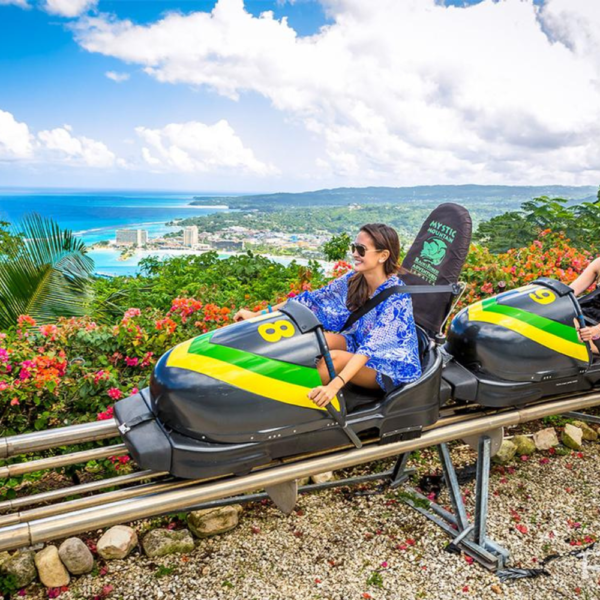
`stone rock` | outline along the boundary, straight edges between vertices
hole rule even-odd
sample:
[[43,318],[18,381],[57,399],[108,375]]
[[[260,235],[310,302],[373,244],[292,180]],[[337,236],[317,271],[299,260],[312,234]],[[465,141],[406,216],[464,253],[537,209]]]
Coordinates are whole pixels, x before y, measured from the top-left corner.
[[35,555],[35,565],[37,568],[39,577],[43,585],[49,588],[68,586],[70,581],[70,575],[61,561],[59,556],[58,549],[53,545],[49,545]]
[[520,456],[525,455],[530,455],[534,453],[536,449],[535,442],[530,438],[524,435],[515,435],[512,441],[516,446],[516,454]]
[[34,553],[29,551],[20,551],[11,556],[7,553],[2,553],[3,556],[0,557],[0,572],[14,576],[17,587],[25,587],[34,581],[37,576],[34,557]]
[[89,549],[83,541],[76,537],[72,537],[64,541],[59,548],[59,555],[63,563],[69,572],[74,575],[79,575],[91,572],[94,565],[94,560],[92,554]]
[[177,553],[188,553],[194,550],[195,545],[191,534],[188,529],[178,530],[156,529],[149,532],[142,540],[142,546],[147,556],[152,557],[160,557]]
[[506,439],[502,441],[500,448],[492,460],[498,464],[505,464],[511,461],[514,457],[517,451],[517,447],[514,443]]
[[97,550],[99,555],[105,559],[123,559],[137,546],[138,540],[136,532],[130,527],[118,525],[111,528],[102,535],[97,544]]
[[298,487],[302,487],[308,485],[310,482],[310,477],[305,477],[297,480],[298,482]]
[[561,439],[562,442],[565,446],[574,450],[580,450],[582,446],[583,438],[583,432],[581,429],[570,424],[566,424]]
[[191,512],[188,514],[187,521],[188,525],[193,533],[199,538],[203,538],[223,533],[235,528],[238,524],[240,515],[242,511],[241,505],[231,505],[222,507],[205,509]]
[[586,423],[582,421],[573,421],[572,425],[582,430],[583,434],[583,440],[588,441],[598,441],[598,432]]
[[326,473],[322,473],[315,475],[311,475],[311,479],[313,483],[318,484],[329,482],[334,480],[333,472],[324,472]]
[[553,447],[558,446],[559,442],[557,435],[554,428],[547,428],[536,432],[533,436],[533,440],[537,449],[540,450],[547,450]]

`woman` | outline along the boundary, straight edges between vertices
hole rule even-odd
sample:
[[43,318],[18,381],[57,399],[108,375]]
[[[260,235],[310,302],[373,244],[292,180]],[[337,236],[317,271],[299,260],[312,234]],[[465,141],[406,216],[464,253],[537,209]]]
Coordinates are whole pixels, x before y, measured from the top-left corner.
[[[598,282],[600,275],[600,256],[590,263],[584,270],[579,277],[569,285],[574,291],[575,296],[579,295],[589,288],[594,282]],[[591,342],[591,349],[594,354],[600,354],[600,323],[592,326],[579,328],[579,335],[581,340],[585,342]],[[600,321],[600,295],[593,292],[588,301],[581,302],[581,307],[584,315],[597,322]]]
[[[421,374],[417,337],[410,296],[406,294],[393,294],[359,319],[345,332],[339,333],[351,313],[363,306],[371,297],[392,286],[404,285],[397,275],[401,268],[398,263],[400,248],[398,236],[395,230],[383,224],[367,224],[362,227],[352,247],[354,270],[316,291],[306,291],[291,300],[303,304],[312,310],[328,332],[326,336],[337,376],[331,381],[323,358],[317,365],[323,384],[311,390],[308,395],[320,408],[326,406],[349,381],[366,388],[386,390],[419,378]],[[253,317],[260,314],[241,309],[233,318],[237,321]],[[272,308],[280,308],[286,303],[281,303]]]

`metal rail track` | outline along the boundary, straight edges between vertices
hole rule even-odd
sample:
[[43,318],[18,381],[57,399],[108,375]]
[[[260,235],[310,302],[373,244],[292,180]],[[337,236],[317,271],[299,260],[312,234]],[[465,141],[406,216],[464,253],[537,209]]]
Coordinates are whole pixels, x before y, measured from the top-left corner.
[[[348,446],[322,453],[289,458],[241,477],[225,477],[207,480],[170,480],[165,473],[141,472],[2,502],[0,508],[8,513],[0,517],[0,551],[17,548],[152,516],[181,511],[200,504],[271,487],[321,472],[346,468],[471,436],[477,436],[501,427],[511,426],[548,416],[600,406],[600,392],[582,395],[571,395],[517,409],[483,409],[474,405],[443,409],[441,420],[424,432],[420,438],[383,445],[376,444],[377,440],[370,440],[360,449],[352,449]],[[96,423],[52,430],[29,435],[0,439],[0,449],[4,448],[8,456],[77,443],[114,437],[117,428],[113,420],[98,428]],[[35,469],[55,467],[87,460],[89,450],[8,466],[35,464]],[[135,486],[23,511],[23,507],[57,500],[106,488],[142,482],[150,479],[157,479],[156,483],[143,483]],[[123,450],[122,445],[99,449],[114,454]]]

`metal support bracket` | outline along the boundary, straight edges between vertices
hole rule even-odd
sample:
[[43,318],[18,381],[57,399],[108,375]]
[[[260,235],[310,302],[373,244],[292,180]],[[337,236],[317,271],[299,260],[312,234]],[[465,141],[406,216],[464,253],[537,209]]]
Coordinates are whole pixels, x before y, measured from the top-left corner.
[[574,411],[572,412],[568,412],[563,414],[562,416],[576,419],[584,422],[596,424],[600,424],[600,417],[586,414],[584,413]]
[[[422,501],[429,502],[429,509],[424,508],[407,498],[404,501],[444,530],[452,539],[452,546],[458,548],[488,569],[493,570],[504,568],[509,558],[509,551],[487,537],[486,532],[489,492],[489,477],[492,441],[489,436],[484,435],[479,438],[476,477],[475,517],[473,523],[470,522],[466,511],[456,473],[448,448],[445,443],[437,446],[442,468],[452,507],[452,512],[448,511],[413,488],[407,488],[411,495]],[[400,466],[397,473],[394,469],[393,485],[395,481],[407,479]],[[401,459],[406,463],[404,454]]]

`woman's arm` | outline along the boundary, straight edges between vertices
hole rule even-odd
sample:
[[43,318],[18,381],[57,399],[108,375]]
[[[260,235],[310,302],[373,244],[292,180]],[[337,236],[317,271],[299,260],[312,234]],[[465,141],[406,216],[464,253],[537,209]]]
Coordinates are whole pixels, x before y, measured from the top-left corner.
[[[263,311],[258,311],[254,312],[246,309],[240,309],[233,317],[234,323],[239,321],[244,320],[255,317],[261,314]],[[273,311],[279,310],[281,308],[287,303],[287,300],[271,307]]]
[[584,270],[579,277],[570,284],[570,287],[574,290],[574,294],[578,296],[590,287],[598,277],[600,270],[600,256],[590,263]]
[[364,355],[355,354],[338,375],[326,385],[322,386],[318,386],[309,392],[308,397],[314,401],[317,406],[322,407],[326,406],[337,394],[344,386],[344,382],[349,382],[368,361],[370,358]]

